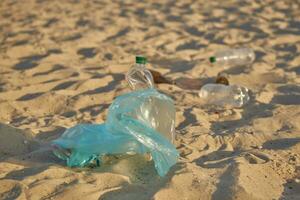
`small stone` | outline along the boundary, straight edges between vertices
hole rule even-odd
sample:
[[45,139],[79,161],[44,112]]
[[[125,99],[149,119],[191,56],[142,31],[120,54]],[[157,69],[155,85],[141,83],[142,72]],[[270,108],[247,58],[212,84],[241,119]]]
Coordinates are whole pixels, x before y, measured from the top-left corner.
[[276,167],[280,167],[282,165],[280,163],[276,162]]
[[296,157],[295,156],[291,156],[289,159],[289,161],[295,162],[296,161]]
[[144,156],[145,160],[147,161],[151,161],[152,159],[152,157],[150,153],[146,153]]

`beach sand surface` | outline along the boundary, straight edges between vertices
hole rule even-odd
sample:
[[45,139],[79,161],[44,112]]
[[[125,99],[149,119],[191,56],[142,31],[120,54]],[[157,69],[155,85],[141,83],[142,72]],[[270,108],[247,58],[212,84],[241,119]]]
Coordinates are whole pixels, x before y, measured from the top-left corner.
[[[300,199],[300,10],[300,3],[295,0],[236,1],[172,0],[153,1],[77,0],[28,0],[20,1],[0,0],[0,199],[38,200],[51,199],[70,199],[175,200],[221,200],[240,199],[247,200]],[[132,65],[137,54],[148,56],[150,69],[158,71],[165,77],[175,81],[178,85],[158,84],[157,88],[174,99],[176,108],[176,145],[181,158],[165,177],[158,177],[152,161],[146,161],[143,156],[131,156],[113,161],[98,168],[69,168],[51,153],[48,143],[57,138],[68,128],[80,123],[102,123],[106,121],[108,107],[116,97],[129,91],[124,75]],[[201,84],[212,83],[220,72],[226,73],[230,83],[249,88],[251,100],[244,107],[236,109],[221,109],[200,104],[198,94]],[[257,58],[252,65],[227,68],[209,65],[208,59],[215,51],[236,47],[248,47],[254,49]]]

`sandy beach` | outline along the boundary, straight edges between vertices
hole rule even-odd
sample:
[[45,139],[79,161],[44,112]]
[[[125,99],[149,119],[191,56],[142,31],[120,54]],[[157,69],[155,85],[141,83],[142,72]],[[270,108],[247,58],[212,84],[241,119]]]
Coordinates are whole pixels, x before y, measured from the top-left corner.
[[[173,0],[154,1],[68,0],[10,0],[0,0],[0,199],[37,200],[55,199],[148,200],[275,200],[300,200],[300,3],[296,0],[235,1]],[[174,99],[176,110],[176,147],[180,153],[180,159],[165,177],[158,177],[152,161],[147,161],[141,156],[131,156],[113,161],[98,168],[71,168],[53,155],[48,143],[57,138],[68,128],[80,123],[105,123],[109,106],[116,97],[130,91],[124,75],[134,63],[135,55],[147,55],[149,69],[155,70],[179,84],[156,84],[157,88]],[[250,101],[244,107],[235,109],[218,109],[200,104],[198,93],[201,85],[214,81],[220,72],[226,73],[230,83],[247,87],[250,91]],[[257,58],[252,65],[225,69],[221,66],[212,66],[207,59],[216,51],[236,47],[248,47],[254,49]]]

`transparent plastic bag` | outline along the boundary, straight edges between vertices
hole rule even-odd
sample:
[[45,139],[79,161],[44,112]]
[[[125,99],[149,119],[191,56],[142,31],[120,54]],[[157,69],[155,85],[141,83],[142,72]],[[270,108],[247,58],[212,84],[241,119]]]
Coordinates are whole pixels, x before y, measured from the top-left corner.
[[[67,161],[67,165],[73,167],[83,167],[96,160],[101,163],[101,156],[108,154],[117,154],[136,153],[141,154],[150,153],[154,161],[156,170],[160,176],[164,176],[177,161],[179,155],[176,149],[171,142],[174,136],[175,116],[175,108],[172,99],[154,89],[149,89],[136,91],[117,97],[114,102],[110,106],[106,123],[100,124],[81,124],[66,130],[61,137],[53,141],[53,145],[55,148],[54,152],[58,157]],[[153,101],[158,102],[159,107],[151,106]]]

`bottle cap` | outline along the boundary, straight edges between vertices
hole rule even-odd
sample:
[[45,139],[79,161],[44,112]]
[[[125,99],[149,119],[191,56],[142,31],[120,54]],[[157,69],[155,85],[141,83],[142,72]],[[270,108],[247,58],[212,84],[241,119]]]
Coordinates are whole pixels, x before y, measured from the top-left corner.
[[216,57],[210,57],[209,59],[210,63],[215,63],[216,61]]
[[141,64],[146,64],[147,62],[147,58],[143,56],[136,56],[136,63]]

